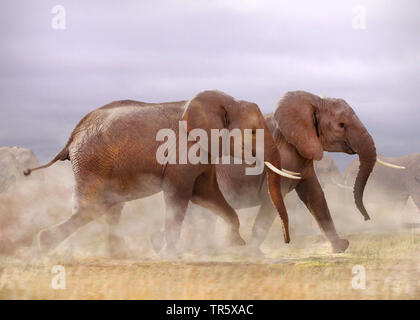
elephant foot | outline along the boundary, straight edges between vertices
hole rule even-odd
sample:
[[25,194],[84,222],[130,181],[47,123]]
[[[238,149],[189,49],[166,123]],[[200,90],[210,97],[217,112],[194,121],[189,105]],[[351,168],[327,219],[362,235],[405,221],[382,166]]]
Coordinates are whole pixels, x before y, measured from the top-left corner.
[[331,243],[332,248],[332,252],[335,253],[342,253],[346,251],[346,250],[349,246],[349,241],[346,239],[339,239],[334,242]]
[[259,249],[262,244],[264,240],[262,240],[255,236],[253,236],[250,240],[248,245],[252,248],[254,248]]
[[264,259],[265,258],[265,254],[262,251],[259,246],[250,245],[248,251],[250,256],[256,258],[260,259]]
[[164,247],[165,241],[164,236],[164,232],[160,231],[157,231],[150,236],[150,242],[154,251],[157,253],[159,253],[162,249]]
[[245,246],[246,244],[246,243],[242,237],[240,235],[238,231],[231,233],[229,241],[229,244],[232,246]]
[[165,246],[165,248],[161,251],[160,256],[163,260],[172,261],[180,260],[181,258],[181,254],[179,250],[179,249],[176,248],[171,246],[172,247]]
[[42,230],[36,235],[36,239],[35,240],[40,250],[46,252],[51,250],[55,248],[59,242],[59,238],[60,238],[58,234],[49,230]]

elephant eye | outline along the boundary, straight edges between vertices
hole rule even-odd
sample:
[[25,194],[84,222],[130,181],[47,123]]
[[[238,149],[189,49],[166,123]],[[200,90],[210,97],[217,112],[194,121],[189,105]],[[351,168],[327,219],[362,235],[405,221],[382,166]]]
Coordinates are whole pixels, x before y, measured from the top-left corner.
[[342,122],[340,122],[339,125],[340,128],[345,128],[345,124]]

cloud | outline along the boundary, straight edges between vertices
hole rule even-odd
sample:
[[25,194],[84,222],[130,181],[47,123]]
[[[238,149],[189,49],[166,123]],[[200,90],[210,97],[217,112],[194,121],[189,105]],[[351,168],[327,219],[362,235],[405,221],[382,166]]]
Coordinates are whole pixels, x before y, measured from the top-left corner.
[[[419,152],[420,146],[417,121],[420,117],[418,84],[420,79],[420,45],[417,32],[420,22],[416,17],[420,4],[414,1],[401,2],[359,1],[366,9],[366,30],[356,30],[352,28],[354,2],[314,1],[283,2],[279,1],[127,1],[120,5],[97,1],[65,3],[67,21],[67,30],[52,30],[51,25],[51,9],[57,1],[21,1],[0,5],[1,48],[0,53],[0,99],[2,116],[0,120],[0,145],[19,145],[31,148],[43,160],[50,158],[62,147],[77,121],[90,110],[114,100],[128,98],[146,101],[165,101],[187,99],[203,89],[221,89],[236,97],[257,102],[265,113],[273,111],[276,103],[286,91],[301,89],[330,96],[344,98],[356,111],[374,137],[379,151],[392,156]],[[338,157],[340,163],[347,163],[342,157]]]

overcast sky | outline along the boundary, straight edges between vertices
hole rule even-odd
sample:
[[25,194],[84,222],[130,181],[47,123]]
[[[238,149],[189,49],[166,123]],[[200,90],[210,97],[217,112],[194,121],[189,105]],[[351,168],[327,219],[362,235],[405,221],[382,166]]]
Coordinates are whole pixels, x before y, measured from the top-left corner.
[[[48,160],[61,150],[75,125],[86,113],[113,100],[128,99],[156,102],[186,99],[205,89],[219,89],[239,98],[256,102],[265,114],[274,111],[277,102],[286,91],[299,89],[327,96],[344,98],[355,110],[374,138],[379,153],[394,156],[420,152],[420,1],[250,1],[184,0],[162,1],[111,1],[28,0],[24,1],[2,1],[0,7],[0,146],[18,146],[32,149],[42,162]],[[55,5],[63,5],[66,11],[66,30],[52,29],[51,21],[55,15],[51,11]],[[362,5],[366,11],[365,29],[353,28],[361,12],[357,5]],[[335,157],[342,169],[352,158],[346,154]]]

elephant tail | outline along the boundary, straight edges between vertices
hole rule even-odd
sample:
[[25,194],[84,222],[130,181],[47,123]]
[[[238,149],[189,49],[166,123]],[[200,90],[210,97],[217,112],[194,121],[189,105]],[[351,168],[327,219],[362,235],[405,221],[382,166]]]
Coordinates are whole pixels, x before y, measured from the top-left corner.
[[66,146],[63,150],[58,153],[50,162],[46,164],[35,168],[29,169],[28,169],[23,172],[25,176],[27,176],[31,174],[31,172],[37,170],[49,167],[50,166],[56,162],[60,160],[61,161],[70,160],[69,155],[68,147]]

